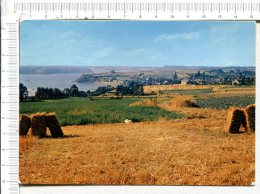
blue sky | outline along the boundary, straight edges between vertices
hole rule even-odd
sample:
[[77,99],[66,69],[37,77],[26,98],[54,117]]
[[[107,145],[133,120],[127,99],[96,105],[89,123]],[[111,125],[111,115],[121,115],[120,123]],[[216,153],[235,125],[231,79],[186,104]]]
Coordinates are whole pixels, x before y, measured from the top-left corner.
[[122,21],[25,21],[21,23],[20,34],[20,53],[21,65],[56,66],[154,66],[177,65],[202,66],[255,66],[255,23],[251,22],[188,22]]

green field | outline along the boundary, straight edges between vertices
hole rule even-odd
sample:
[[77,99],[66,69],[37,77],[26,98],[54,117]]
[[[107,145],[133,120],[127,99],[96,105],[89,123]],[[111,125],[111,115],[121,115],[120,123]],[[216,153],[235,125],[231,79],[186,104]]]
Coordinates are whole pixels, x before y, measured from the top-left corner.
[[89,99],[89,98],[72,97],[67,99],[55,100],[47,100],[40,102],[26,102],[20,103],[20,114],[30,114],[40,112],[55,112],[60,120],[61,125],[65,126],[68,125],[83,125],[87,124],[108,123],[119,123],[124,122],[125,119],[129,119],[135,122],[157,120],[162,117],[170,119],[174,119],[181,118],[182,115],[172,112],[160,109],[159,107],[146,107],[142,106],[136,107],[129,107],[130,104],[140,100],[139,98],[124,98],[120,99],[98,98]]
[[232,107],[238,107],[242,108],[245,107],[250,104],[254,104],[255,102],[255,97],[239,96],[235,96],[231,97],[227,97],[209,98],[197,98],[196,100],[196,104],[200,107],[218,109],[226,109]]

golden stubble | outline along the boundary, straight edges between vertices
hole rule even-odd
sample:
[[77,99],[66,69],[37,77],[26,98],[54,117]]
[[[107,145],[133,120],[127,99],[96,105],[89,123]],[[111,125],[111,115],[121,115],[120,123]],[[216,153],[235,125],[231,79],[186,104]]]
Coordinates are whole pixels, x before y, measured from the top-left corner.
[[158,121],[136,123],[102,124],[79,126],[71,126],[63,127],[65,137],[60,139],[47,138],[43,139],[36,139],[29,136],[20,138],[20,179],[23,184],[100,184],[177,185],[250,185],[255,179],[255,133],[239,134],[228,134],[225,130],[225,126],[227,111],[185,107],[177,107],[171,106],[172,99],[161,103],[160,107],[185,114],[184,119],[170,120],[162,119]]

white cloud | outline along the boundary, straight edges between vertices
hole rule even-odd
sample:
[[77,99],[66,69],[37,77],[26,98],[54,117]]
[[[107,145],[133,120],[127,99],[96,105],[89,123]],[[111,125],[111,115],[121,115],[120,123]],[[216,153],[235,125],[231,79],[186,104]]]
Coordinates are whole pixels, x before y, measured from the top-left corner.
[[104,48],[100,49],[102,50],[98,50],[95,52],[95,56],[98,58],[104,58],[111,55],[116,49],[112,47],[106,47]]
[[235,34],[240,30],[240,26],[238,25],[228,25],[226,26],[221,26],[223,27],[217,26],[213,27],[210,29],[209,30],[209,41],[212,43],[224,46],[231,45],[233,44],[236,38]]
[[154,42],[165,42],[181,40],[188,41],[195,39],[198,39],[201,35],[202,33],[199,31],[195,32],[184,33],[176,34],[162,34],[159,36],[155,38]]
[[227,35],[232,34],[240,29],[240,25],[238,23],[237,25],[233,25],[219,26],[215,26],[210,29],[210,32],[214,34],[220,34]]
[[121,52],[121,55],[125,57],[135,57],[147,55],[149,53],[146,49],[140,48],[135,48],[131,49],[125,50]]
[[59,37],[63,39],[65,39],[74,38],[78,36],[78,33],[74,32],[76,31],[69,30],[67,31],[66,31],[60,34]]

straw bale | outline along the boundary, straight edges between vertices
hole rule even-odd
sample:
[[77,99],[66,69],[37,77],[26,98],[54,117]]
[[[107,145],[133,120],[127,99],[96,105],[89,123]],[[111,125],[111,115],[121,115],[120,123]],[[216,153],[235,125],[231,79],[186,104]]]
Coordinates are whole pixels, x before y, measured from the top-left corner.
[[240,110],[242,111],[241,114],[241,126],[243,131],[246,132],[248,131],[248,128],[246,116],[246,110],[241,108]]
[[60,125],[55,113],[49,113],[45,115],[46,119],[46,125],[49,129],[52,137],[56,138],[61,137],[63,136],[63,132]]
[[247,127],[250,131],[254,132],[255,130],[255,104],[250,104],[252,105],[248,105],[245,110],[246,115]]
[[31,126],[31,120],[29,116],[27,115],[23,114],[20,116],[19,129],[19,135],[27,135],[28,132]]
[[227,123],[227,131],[230,133],[234,134],[239,133],[240,128],[241,128],[243,122],[243,125],[245,125],[245,115],[243,110],[241,109],[235,108],[231,108],[228,110]]
[[31,116],[31,120],[32,134],[33,136],[37,136],[41,138],[42,138],[46,136],[46,122],[45,113],[35,113],[37,114],[32,114]]

